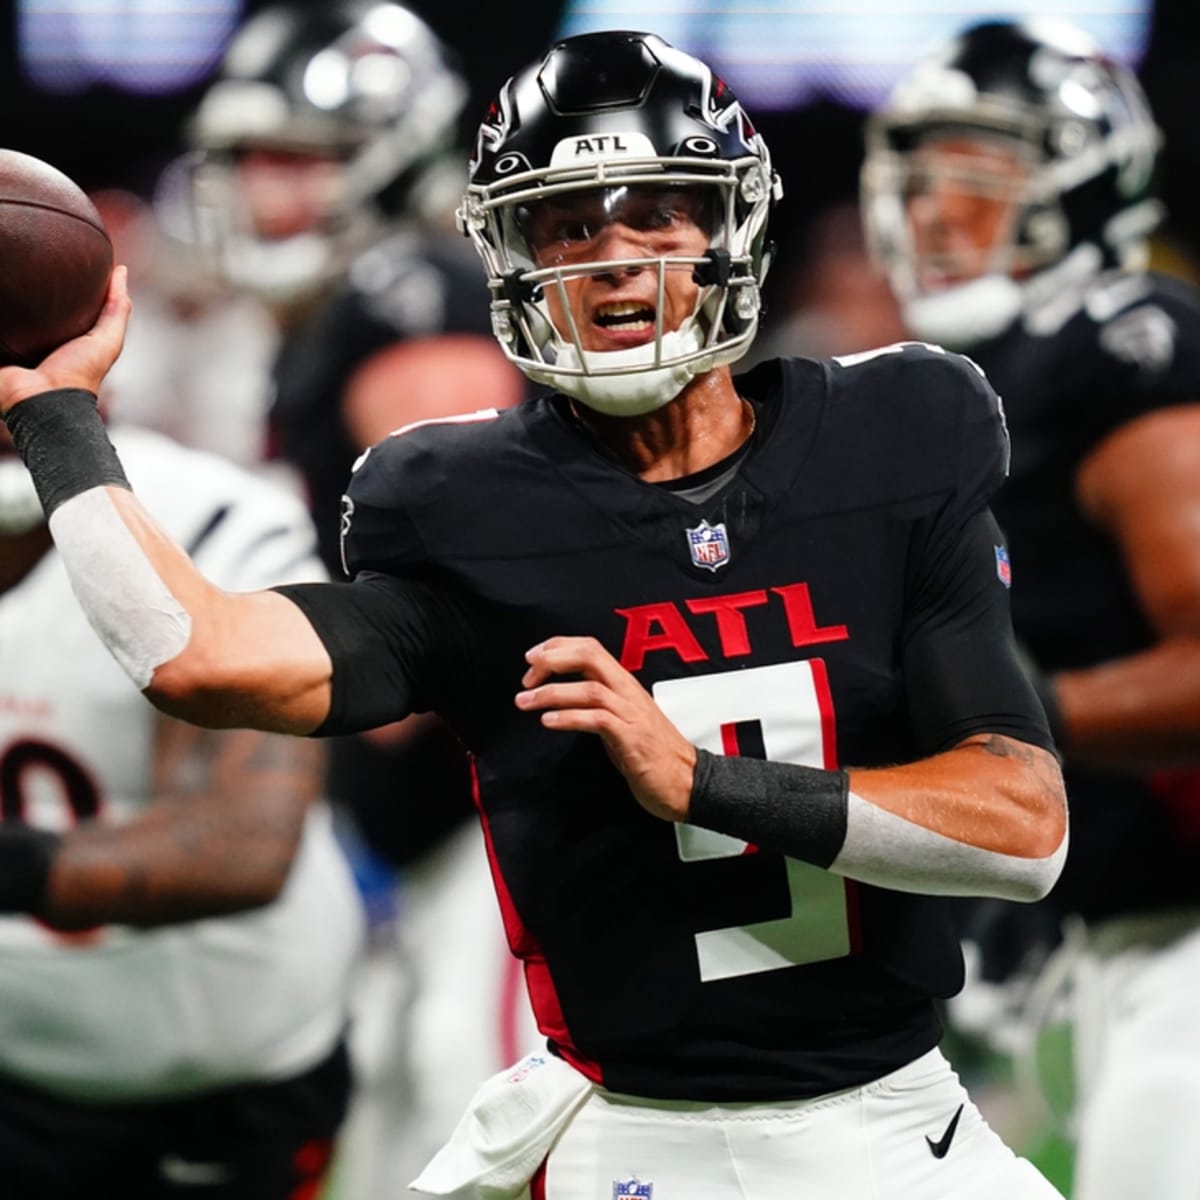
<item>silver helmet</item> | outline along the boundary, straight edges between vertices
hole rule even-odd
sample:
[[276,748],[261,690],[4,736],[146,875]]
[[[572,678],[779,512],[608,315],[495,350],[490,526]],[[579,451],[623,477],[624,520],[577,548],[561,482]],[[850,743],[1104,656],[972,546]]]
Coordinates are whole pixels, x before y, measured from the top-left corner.
[[[454,143],[468,90],[450,55],[425,22],[395,0],[340,0],[318,6],[279,5],[260,10],[241,27],[226,52],[219,77],[205,94],[189,126],[189,143],[200,153],[193,180],[198,236],[218,250],[222,272],[233,282],[275,300],[304,296],[339,274],[389,217],[412,208],[420,190]],[[301,228],[265,228],[261,208],[249,194],[238,163],[252,152],[311,159],[320,168],[303,181],[309,213]],[[275,191],[281,205],[296,202],[283,168]]]

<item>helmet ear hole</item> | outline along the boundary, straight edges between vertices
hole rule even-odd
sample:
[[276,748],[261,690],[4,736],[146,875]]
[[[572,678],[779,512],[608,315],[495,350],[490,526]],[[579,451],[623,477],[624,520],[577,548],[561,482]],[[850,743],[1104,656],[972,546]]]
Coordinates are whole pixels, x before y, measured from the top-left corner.
[[1036,259],[1041,262],[1055,262],[1068,251],[1070,232],[1069,225],[1063,212],[1054,205],[1033,210],[1027,216],[1024,223],[1025,236]]

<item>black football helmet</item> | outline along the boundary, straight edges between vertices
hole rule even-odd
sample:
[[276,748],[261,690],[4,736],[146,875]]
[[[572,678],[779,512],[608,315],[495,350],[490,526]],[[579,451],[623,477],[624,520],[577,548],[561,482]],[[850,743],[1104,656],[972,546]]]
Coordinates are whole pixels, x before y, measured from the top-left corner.
[[[239,29],[224,57],[220,75],[204,96],[188,127],[191,146],[200,153],[194,179],[198,226],[205,239],[219,248],[223,272],[234,282],[273,299],[292,299],[310,292],[342,271],[352,255],[377,234],[384,220],[416,207],[418,194],[453,146],[468,90],[451,56],[424,21],[395,0],[339,0],[320,5],[281,4],[258,11]],[[286,237],[267,237],[258,230],[236,169],[237,155],[250,149],[327,158],[332,168],[311,228]],[[462,189],[460,168],[454,192]]]
[[[863,213],[870,249],[886,270],[912,332],[930,340],[965,346],[999,332],[1024,310],[1108,267],[1137,265],[1145,259],[1146,238],[1162,218],[1163,208],[1154,193],[1156,160],[1161,138],[1134,74],[1101,54],[1086,34],[1062,22],[1034,19],[1020,22],[987,22],[971,27],[917,67],[897,85],[887,103],[869,119],[862,182]],[[983,275],[938,289],[926,289],[905,204],[923,186],[917,152],[924,141],[943,135],[977,137],[1014,150],[1029,170],[1014,203],[1014,216]],[[978,195],[985,195],[990,181],[978,179]]]
[[[489,108],[475,142],[458,222],[482,255],[491,288],[494,332],[507,355],[532,379],[549,384],[604,412],[626,415],[650,411],[673,399],[693,376],[741,357],[754,338],[760,310],[760,289],[769,261],[764,234],[769,210],[782,191],[764,142],[726,84],[701,62],[648,33],[607,31],[569,38],[554,45],[542,59],[507,82]],[[699,194],[710,215],[708,252],[697,258],[661,257],[538,268],[523,229],[523,215],[541,200],[600,192],[605,205],[619,204],[627,188],[682,188]],[[550,318],[545,295],[569,276],[648,267],[657,269],[660,293],[668,270],[687,269],[701,286],[695,309],[678,330],[664,331],[662,305],[658,305],[654,340],[632,348],[604,352],[584,351],[577,331],[559,332]]]

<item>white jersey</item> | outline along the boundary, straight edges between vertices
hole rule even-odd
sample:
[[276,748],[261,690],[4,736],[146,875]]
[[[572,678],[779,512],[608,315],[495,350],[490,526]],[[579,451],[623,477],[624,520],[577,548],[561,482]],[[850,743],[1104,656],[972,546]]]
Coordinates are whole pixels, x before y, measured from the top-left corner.
[[[246,913],[147,930],[111,926],[81,935],[58,935],[30,917],[0,917],[0,1071],[61,1095],[112,1100],[185,1094],[234,1082],[283,1078],[300,1072],[331,1052],[344,1027],[348,976],[362,946],[362,906],[322,805],[309,814],[300,849],[280,898],[266,907]],[[88,815],[118,824],[153,802],[151,766],[157,714],[102,646],[73,597],[61,559],[51,551],[19,585],[0,596],[0,806],[6,818],[57,831]],[[310,520],[300,501],[219,458],[181,447],[156,434],[129,429],[112,434],[134,488],[156,520],[190,553],[205,576],[229,591],[322,577]]]

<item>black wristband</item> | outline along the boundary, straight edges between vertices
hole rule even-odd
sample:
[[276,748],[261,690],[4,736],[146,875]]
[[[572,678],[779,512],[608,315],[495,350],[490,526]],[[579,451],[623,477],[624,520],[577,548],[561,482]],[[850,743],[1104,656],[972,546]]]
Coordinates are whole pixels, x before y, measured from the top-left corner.
[[844,843],[847,828],[849,783],[847,772],[770,762],[755,758],[713,755],[701,749],[698,753],[687,822],[826,868],[835,860]]
[[51,867],[61,839],[59,835],[9,822],[0,824],[0,912],[37,914],[41,913]]
[[17,451],[30,472],[46,517],[65,501],[96,486],[115,485],[129,489],[130,485],[98,413],[95,395],[82,389],[60,389],[33,396],[15,406],[5,418]]

